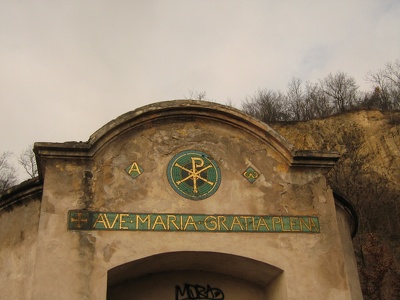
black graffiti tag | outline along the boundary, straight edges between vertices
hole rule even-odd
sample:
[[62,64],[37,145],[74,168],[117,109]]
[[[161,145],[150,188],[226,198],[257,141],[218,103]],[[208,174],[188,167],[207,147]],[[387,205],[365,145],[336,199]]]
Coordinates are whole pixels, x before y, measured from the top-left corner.
[[200,285],[196,285],[190,284],[185,283],[182,289],[178,284],[175,288],[175,299],[178,300],[224,300],[224,295],[223,291],[218,288],[211,288],[209,284],[205,287]]

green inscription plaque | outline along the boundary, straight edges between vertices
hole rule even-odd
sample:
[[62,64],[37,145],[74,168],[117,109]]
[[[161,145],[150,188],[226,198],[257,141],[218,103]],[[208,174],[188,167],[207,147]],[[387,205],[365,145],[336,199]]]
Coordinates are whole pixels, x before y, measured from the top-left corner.
[[247,232],[270,233],[278,232],[301,233],[320,233],[320,228],[319,219],[315,216],[277,216],[255,215],[217,215],[195,214],[155,214],[133,213],[98,212],[78,211],[69,211],[68,216],[68,230],[109,230],[114,231],[118,230],[129,231],[174,231],[203,232]]

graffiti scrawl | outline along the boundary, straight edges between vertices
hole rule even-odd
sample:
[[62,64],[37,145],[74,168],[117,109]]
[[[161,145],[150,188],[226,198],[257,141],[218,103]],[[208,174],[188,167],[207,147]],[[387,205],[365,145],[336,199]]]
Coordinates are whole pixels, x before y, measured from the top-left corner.
[[218,288],[213,288],[209,285],[205,286],[189,284],[185,283],[182,288],[178,284],[175,288],[175,300],[224,300],[224,295],[223,291]]

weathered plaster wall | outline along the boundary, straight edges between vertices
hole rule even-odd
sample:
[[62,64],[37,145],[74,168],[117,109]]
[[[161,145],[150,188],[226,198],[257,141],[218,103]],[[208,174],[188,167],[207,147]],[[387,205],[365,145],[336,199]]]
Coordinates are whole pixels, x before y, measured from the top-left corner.
[[46,176],[44,182],[44,189],[40,214],[38,246],[33,284],[34,289],[32,299],[99,299],[88,290],[90,283],[89,277],[96,275],[91,273],[94,261],[90,255],[93,251],[92,243],[96,239],[89,233],[76,233],[67,231],[67,217],[66,213],[71,207],[84,205],[90,198],[88,187],[90,180],[90,165],[85,161],[66,161],[54,159],[46,162]]
[[[219,284],[234,282],[241,277],[255,288],[252,292],[279,299],[352,299],[345,264],[347,263],[339,230],[332,191],[326,186],[323,167],[291,166],[290,157],[291,149],[272,133],[254,126],[253,121],[235,112],[226,115],[226,110],[215,104],[198,104],[185,101],[183,105],[191,108],[192,112],[180,115],[165,106],[160,112],[152,108],[123,116],[107,125],[92,136],[90,144],[41,144],[36,146],[43,183],[43,194],[38,225],[37,250],[33,255],[34,263],[26,275],[33,283],[32,299],[106,299],[109,270],[150,256],[167,253],[192,253],[198,251],[221,254],[222,256],[208,262],[206,271],[222,273]],[[76,231],[67,229],[68,210],[82,210],[108,212],[263,215],[294,216],[319,216],[321,233],[234,233],[138,231]],[[190,149],[201,151],[211,156],[221,168],[222,181],[218,191],[207,199],[196,201],[186,199],[176,193],[169,184],[166,174],[168,163],[177,152]],[[248,258],[271,267],[271,274],[267,266],[256,274],[249,263],[225,266],[223,254]],[[200,254],[197,261],[193,257],[190,265],[184,266],[177,260],[166,260],[159,271],[174,272],[202,267]],[[261,176],[253,183],[248,182],[243,173],[247,167],[253,167]],[[134,179],[124,170],[135,161],[144,171]],[[139,275],[133,270],[127,270],[126,281]],[[208,111],[202,114],[195,112],[206,107]],[[162,284],[172,285],[172,276],[169,281]],[[204,283],[204,276],[195,278]],[[213,269],[219,261],[222,265]],[[176,280],[184,278],[183,273]],[[178,102],[169,104],[180,106]]]
[[6,209],[0,210],[0,270],[0,299],[13,299],[17,300],[30,299],[32,292],[32,280],[34,272],[38,230],[40,202],[40,198],[27,199],[24,203],[14,205]]
[[351,236],[351,230],[348,225],[351,224],[351,220],[349,220],[349,214],[342,206],[338,205],[336,207],[336,216],[338,221],[339,231],[341,238],[341,242],[343,250],[345,257],[345,268],[347,276],[349,279],[349,285],[351,294],[354,299],[362,299],[363,297],[361,291],[359,276],[356,261],[354,257],[354,249]]

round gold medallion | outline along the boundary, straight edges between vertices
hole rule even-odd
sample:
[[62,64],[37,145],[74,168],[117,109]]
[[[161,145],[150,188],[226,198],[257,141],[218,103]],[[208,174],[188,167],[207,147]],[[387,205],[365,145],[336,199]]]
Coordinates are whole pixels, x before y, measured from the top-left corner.
[[201,200],[207,198],[216,192],[221,182],[221,177],[220,170],[216,162],[206,154],[202,152],[194,150],[188,150],[179,153],[173,157],[168,166],[167,173],[168,179],[171,186],[177,193],[186,198],[193,200]]

